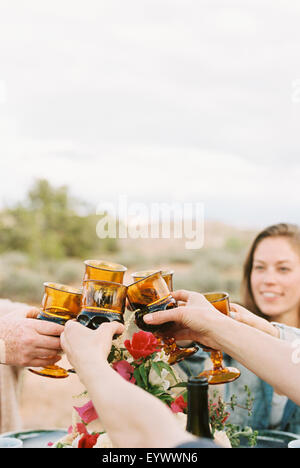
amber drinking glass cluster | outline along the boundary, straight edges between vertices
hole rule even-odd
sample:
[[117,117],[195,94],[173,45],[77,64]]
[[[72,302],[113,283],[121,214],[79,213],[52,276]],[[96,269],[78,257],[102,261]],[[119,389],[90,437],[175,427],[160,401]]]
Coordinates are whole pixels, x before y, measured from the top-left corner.
[[[85,269],[81,289],[57,283],[44,283],[45,288],[41,310],[38,319],[52,321],[64,325],[69,319],[75,319],[83,325],[92,329],[96,329],[104,322],[118,321],[124,324],[124,315],[127,301],[127,307],[135,313],[135,322],[140,329],[154,333],[169,359],[171,365],[192,355],[198,350],[198,346],[180,347],[172,336],[172,322],[168,322],[161,325],[149,325],[144,322],[144,315],[153,312],[167,310],[178,306],[171,294],[173,290],[173,270],[149,270],[139,271],[132,274],[134,282],[127,286],[123,284],[124,275],[127,270],[126,266],[102,260],[85,260]],[[224,367],[221,351],[210,350],[213,367],[212,371],[205,371],[200,375],[206,377],[211,385],[228,382],[237,379],[240,374],[237,369]],[[207,293],[206,297],[218,310],[227,315],[229,314],[229,298],[227,293]],[[56,378],[63,378],[69,376],[69,371],[55,365],[40,369],[29,369],[34,373],[44,376]]]

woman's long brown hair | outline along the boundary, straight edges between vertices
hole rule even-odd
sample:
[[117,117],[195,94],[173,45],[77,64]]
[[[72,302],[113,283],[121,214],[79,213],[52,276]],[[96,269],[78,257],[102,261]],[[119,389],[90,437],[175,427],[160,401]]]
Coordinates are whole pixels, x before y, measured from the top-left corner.
[[246,308],[261,317],[268,319],[262,312],[255,303],[251,287],[251,276],[253,265],[253,260],[255,251],[259,243],[266,238],[275,237],[279,237],[286,238],[290,242],[293,247],[297,249],[300,255],[300,229],[297,225],[285,223],[281,223],[274,225],[268,227],[259,233],[254,240],[246,258],[243,270],[242,293],[241,295],[243,304]]

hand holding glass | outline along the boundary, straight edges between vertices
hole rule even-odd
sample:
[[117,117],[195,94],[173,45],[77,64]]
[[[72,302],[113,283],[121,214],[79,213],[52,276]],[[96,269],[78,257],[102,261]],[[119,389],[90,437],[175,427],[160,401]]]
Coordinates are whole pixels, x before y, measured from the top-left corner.
[[177,302],[171,295],[166,282],[163,278],[161,272],[157,272],[128,286],[128,291],[127,296],[131,310],[136,310],[135,317],[137,326],[142,330],[149,331],[157,335],[160,341],[163,341],[163,346],[164,350],[169,357],[169,363],[173,364],[182,360],[192,355],[197,351],[197,347],[185,348],[178,347],[174,337],[168,335],[168,331],[172,325],[170,321],[162,325],[150,325],[145,323],[143,319],[144,315],[150,313],[169,309],[177,306]]
[[[213,369],[200,373],[198,377],[207,377],[209,385],[214,385],[227,383],[236,380],[240,375],[240,371],[233,367],[224,367],[223,360],[223,356],[221,351],[211,350],[211,358],[213,365]],[[203,294],[206,298],[214,307],[225,315],[229,315],[230,310],[229,301],[229,295],[226,293],[209,293]]]
[[[80,311],[81,305],[81,299],[82,295],[81,290],[62,284],[46,282],[44,285],[45,289],[42,301],[42,310],[36,319],[51,321],[64,325],[68,320],[76,318]],[[63,378],[68,377],[69,373],[64,369],[56,365],[52,365],[44,368],[37,368],[29,369],[31,372],[42,376],[54,378]]]

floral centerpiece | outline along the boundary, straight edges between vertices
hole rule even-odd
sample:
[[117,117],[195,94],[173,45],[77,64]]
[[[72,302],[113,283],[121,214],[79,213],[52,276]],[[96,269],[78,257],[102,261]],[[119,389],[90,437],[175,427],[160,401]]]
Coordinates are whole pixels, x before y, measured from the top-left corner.
[[[114,370],[133,385],[137,385],[158,398],[170,408],[178,422],[179,422],[185,430],[187,421],[187,384],[180,368],[176,365],[171,366],[168,362],[168,357],[158,339],[152,333],[139,330],[133,322],[133,313],[125,324],[125,334],[113,341],[108,361]],[[113,448],[112,444],[101,422],[101,415],[98,415],[86,392],[74,398],[81,398],[85,402],[80,406],[73,406],[72,423],[65,437],[52,446],[59,448]],[[238,434],[249,436],[252,443],[254,443],[255,436],[249,428],[243,431],[227,423],[229,413],[226,405],[220,397],[216,400],[215,394],[209,404],[211,429],[216,442],[225,447],[230,447],[238,444]],[[230,405],[232,409],[237,404],[232,397]]]

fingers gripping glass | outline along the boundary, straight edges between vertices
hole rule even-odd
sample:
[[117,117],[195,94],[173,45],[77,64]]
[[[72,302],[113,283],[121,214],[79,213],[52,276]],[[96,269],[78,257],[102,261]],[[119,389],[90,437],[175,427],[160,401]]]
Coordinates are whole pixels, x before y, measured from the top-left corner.
[[[76,318],[80,311],[81,305],[81,299],[82,295],[81,290],[62,284],[45,282],[44,285],[45,289],[42,301],[42,310],[36,319],[49,321],[64,325],[68,320]],[[31,372],[42,376],[54,378],[64,378],[69,376],[68,371],[56,365],[51,365],[44,368],[37,368],[29,369]]]
[[92,329],[96,329],[104,322],[119,321],[117,322],[125,323],[123,318],[125,310],[127,291],[127,286],[117,283],[107,281],[93,280],[83,280],[82,302],[81,311],[77,318],[80,323],[85,326]]
[[[213,369],[201,372],[198,377],[207,377],[209,385],[214,385],[227,383],[235,380],[240,377],[240,371],[233,367],[225,367],[223,361],[223,355],[221,351],[215,350],[211,350],[211,358],[213,365]],[[206,293],[204,295],[209,302],[218,310],[224,314],[228,316],[230,311],[229,302],[229,295],[226,293]]]
[[170,293],[170,291],[160,271],[145,278],[139,280],[129,286],[127,296],[131,310],[135,311],[135,318],[137,326],[144,331],[149,331],[156,335],[162,344],[164,350],[169,357],[168,363],[173,364],[193,355],[198,349],[197,347],[187,348],[180,348],[176,343],[175,338],[168,334],[168,330],[173,326],[172,322],[168,322],[161,325],[150,325],[145,323],[143,319],[144,315],[149,313],[166,310],[172,308],[177,307],[177,303]]

